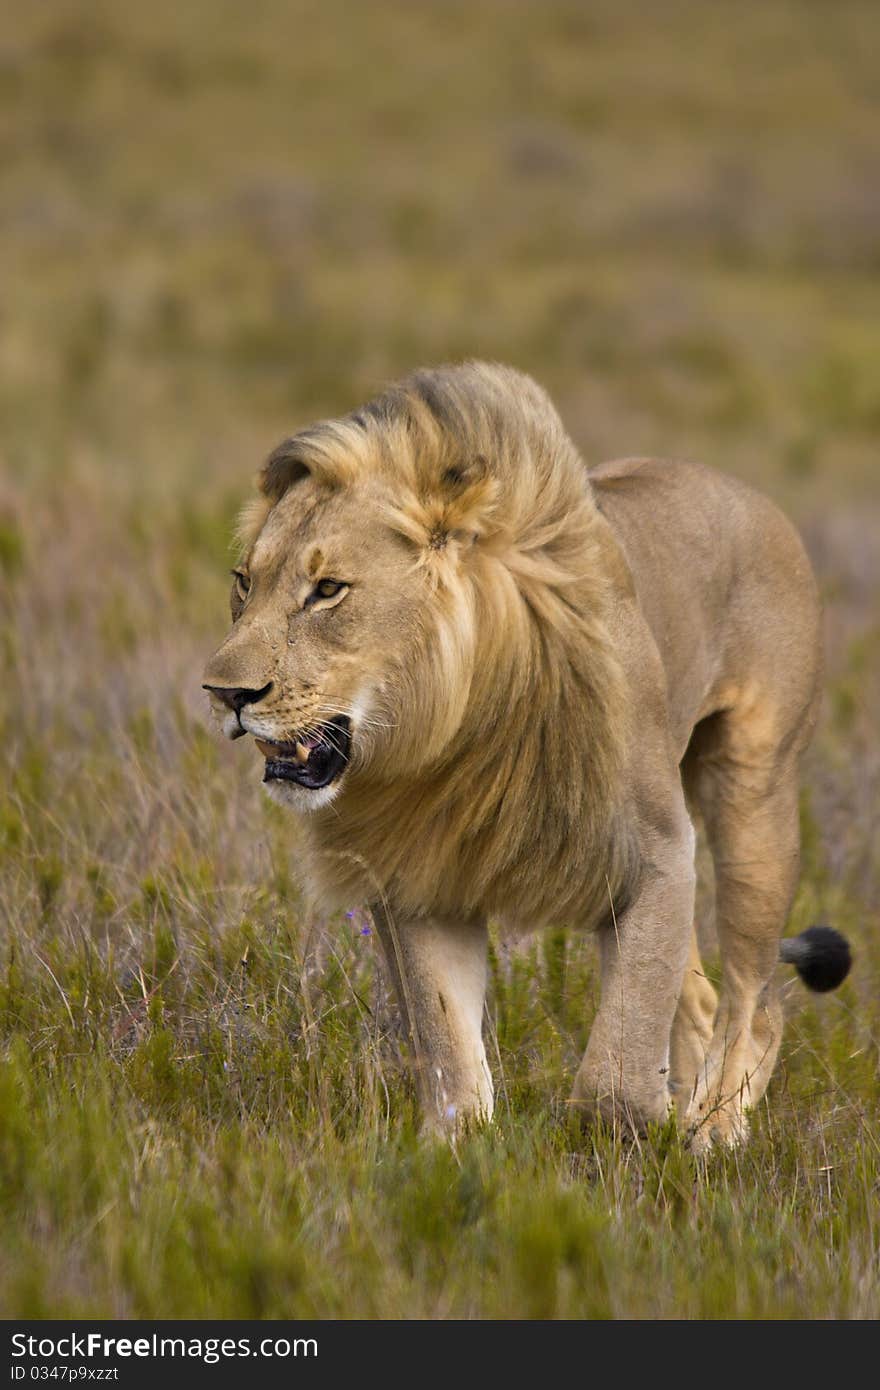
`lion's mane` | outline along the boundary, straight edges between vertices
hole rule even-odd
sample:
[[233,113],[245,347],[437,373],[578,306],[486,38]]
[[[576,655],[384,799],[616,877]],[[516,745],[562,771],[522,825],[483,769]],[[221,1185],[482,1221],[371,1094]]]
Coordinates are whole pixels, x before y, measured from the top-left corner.
[[613,649],[612,608],[620,589],[619,559],[596,507],[585,467],[547,395],[529,378],[503,366],[473,363],[416,372],[349,416],[316,425],[283,442],[260,474],[261,499],[248,508],[241,527],[246,542],[258,531],[271,507],[306,473],[331,488],[367,487],[390,525],[412,544],[414,564],[426,570],[430,584],[414,660],[389,666],[384,686],[396,727],[373,750],[334,804],[304,821],[312,879],[323,900],[346,905],[379,895],[411,911],[488,913],[529,922],[605,916],[623,899],[634,870],[632,845],[620,812],[621,778],[630,732],[629,691]]

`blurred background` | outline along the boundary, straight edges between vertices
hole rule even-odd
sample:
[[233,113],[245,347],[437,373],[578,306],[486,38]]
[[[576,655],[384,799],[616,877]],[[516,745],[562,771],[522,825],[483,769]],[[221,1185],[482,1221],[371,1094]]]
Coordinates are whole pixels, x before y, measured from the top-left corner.
[[856,718],[847,672],[876,661],[880,542],[880,11],[860,0],[773,0],[750,6],[674,0],[662,8],[632,0],[426,0],[358,5],[300,0],[50,3],[7,7],[0,43],[0,461],[0,561],[29,643],[43,644],[43,660],[29,659],[9,738],[15,747],[31,719],[45,742],[56,720],[129,720],[172,697],[196,712],[202,657],[223,629],[231,521],[261,460],[279,437],[319,415],[345,411],[412,366],[475,355],[496,358],[532,372],[551,392],[587,461],[640,452],[697,458],[755,481],[782,501],[805,531],[833,606],[830,645],[841,719]]
[[[237,962],[264,960],[266,999],[301,946],[287,937],[297,884],[290,828],[260,796],[255,758],[209,734],[199,686],[204,659],[226,630],[232,522],[261,460],[280,437],[320,415],[346,411],[413,366],[480,355],[528,370],[548,388],[587,461],[646,452],[698,459],[753,481],[779,500],[805,533],[827,602],[828,700],[806,780],[803,923],[825,914],[858,933],[880,907],[880,455],[880,8],[868,0],[765,0],[760,4],[666,0],[377,0],[209,0],[1,5],[0,54],[0,597],[2,604],[0,859],[0,1037],[22,1036],[48,1067],[96,1037],[149,1114],[164,1113],[163,1075],[178,1103],[187,1065],[259,1096],[268,1063],[248,1073],[253,1046],[287,1048],[283,1019],[243,1002]],[[500,1028],[511,1076],[522,1066],[545,1096],[575,1062],[583,1037],[575,1030],[544,1063]],[[40,1243],[25,1224],[17,1257],[0,1270],[10,1289]],[[48,1260],[47,1287],[72,1298],[62,1267]],[[223,1044],[193,1041],[208,1010]],[[162,1308],[147,1292],[113,1307]],[[868,971],[852,987],[873,999]],[[341,984],[336,1014],[354,1005]]]

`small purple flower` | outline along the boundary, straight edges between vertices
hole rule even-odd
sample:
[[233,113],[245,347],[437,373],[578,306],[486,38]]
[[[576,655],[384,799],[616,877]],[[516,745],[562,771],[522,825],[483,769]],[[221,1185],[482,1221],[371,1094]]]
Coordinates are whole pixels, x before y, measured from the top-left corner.
[[372,928],[369,915],[363,908],[355,908],[345,912],[346,919],[353,924],[359,936],[372,936]]

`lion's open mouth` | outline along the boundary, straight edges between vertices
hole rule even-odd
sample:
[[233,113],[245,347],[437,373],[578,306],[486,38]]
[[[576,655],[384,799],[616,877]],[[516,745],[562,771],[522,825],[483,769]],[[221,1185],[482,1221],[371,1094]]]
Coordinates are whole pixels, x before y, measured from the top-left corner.
[[314,790],[326,787],[340,775],[348,763],[351,745],[351,721],[345,716],[338,716],[289,743],[273,743],[256,737],[255,742],[266,759],[264,782],[283,780]]

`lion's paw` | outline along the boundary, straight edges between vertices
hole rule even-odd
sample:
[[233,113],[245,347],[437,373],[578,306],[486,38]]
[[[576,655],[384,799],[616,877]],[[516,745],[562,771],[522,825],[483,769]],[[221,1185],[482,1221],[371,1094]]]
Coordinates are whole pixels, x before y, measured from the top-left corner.
[[702,1117],[690,1111],[685,1115],[685,1129],[688,1145],[693,1153],[700,1156],[723,1149],[733,1149],[745,1142],[748,1136],[749,1126],[747,1115],[740,1107],[718,1105]]
[[735,1148],[747,1139],[749,1130],[748,1107],[746,1103],[747,1081],[733,1090],[722,1090],[717,1083],[711,1088],[704,1083],[697,1087],[683,1111],[680,1122],[693,1152],[706,1155],[712,1149]]

